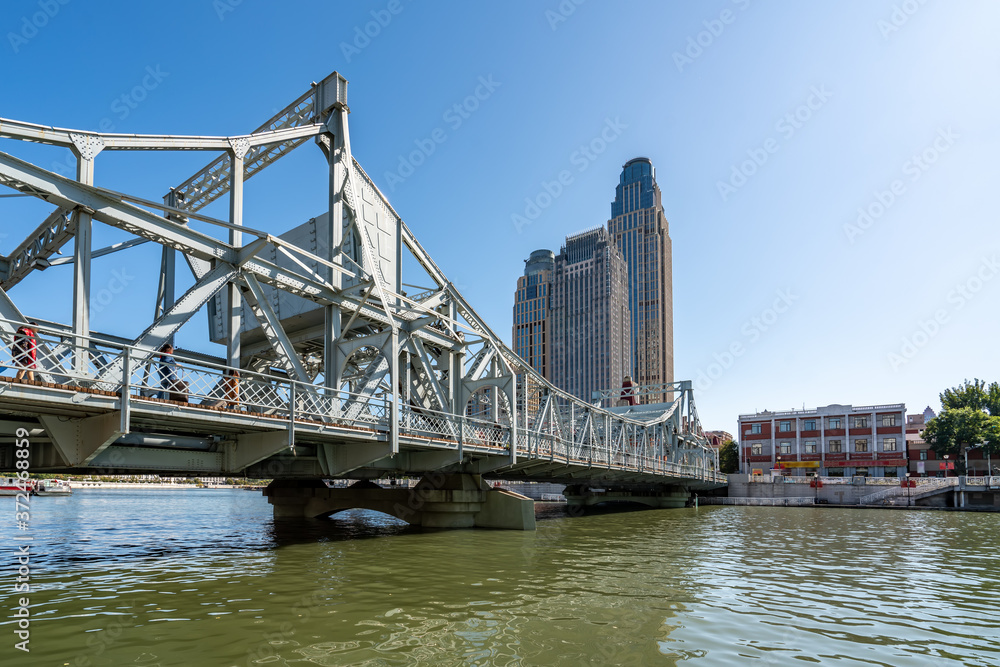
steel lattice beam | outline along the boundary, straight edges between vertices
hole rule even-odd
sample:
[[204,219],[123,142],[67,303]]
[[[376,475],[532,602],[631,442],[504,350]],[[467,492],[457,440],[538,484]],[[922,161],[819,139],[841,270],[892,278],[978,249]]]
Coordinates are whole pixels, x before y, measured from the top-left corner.
[[291,377],[303,383],[309,383],[310,379],[281,324],[269,303],[256,277],[252,275],[242,274],[241,279],[247,288],[244,297],[276,354],[280,366],[284,367]]
[[71,209],[57,208],[11,254],[7,260],[7,271],[0,285],[4,290],[9,290],[18,283],[34,269],[46,266],[49,259],[55,253],[73,236],[76,226],[76,221],[71,214]]

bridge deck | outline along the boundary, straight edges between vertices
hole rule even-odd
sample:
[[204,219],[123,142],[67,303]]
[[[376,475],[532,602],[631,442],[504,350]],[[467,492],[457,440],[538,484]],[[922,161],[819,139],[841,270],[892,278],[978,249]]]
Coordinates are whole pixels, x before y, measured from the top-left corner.
[[[58,471],[181,472],[200,474],[237,474],[243,471],[233,467],[241,442],[248,442],[253,435],[272,436],[267,453],[271,465],[248,464],[271,476],[312,474],[366,477],[375,475],[414,473],[459,466],[463,461],[472,464],[472,470],[501,478],[569,482],[591,479],[600,483],[662,484],[670,479],[698,489],[723,484],[725,477],[696,468],[621,451],[602,459],[588,458],[589,448],[580,447],[575,451],[553,435],[520,434],[514,457],[509,448],[510,430],[479,420],[452,416],[447,423],[416,411],[404,410],[400,425],[398,452],[394,457],[389,449],[389,429],[385,420],[348,419],[341,417],[322,419],[289,415],[287,410],[259,411],[259,406],[225,403],[221,405],[195,403],[143,395],[140,387],[133,388],[128,399],[129,430],[111,429],[116,439],[89,461],[70,466],[59,460],[59,440],[43,430],[42,416],[86,425],[103,416],[120,425],[122,402],[120,394],[100,388],[0,377],[0,408],[6,416],[4,431],[12,434],[19,425],[31,430],[33,448],[52,446],[31,467],[37,472]],[[351,469],[324,468],[320,460],[337,447],[375,445],[361,457],[373,459]],[[436,451],[437,457],[422,463],[411,454]],[[288,446],[289,429],[293,434],[294,450]]]

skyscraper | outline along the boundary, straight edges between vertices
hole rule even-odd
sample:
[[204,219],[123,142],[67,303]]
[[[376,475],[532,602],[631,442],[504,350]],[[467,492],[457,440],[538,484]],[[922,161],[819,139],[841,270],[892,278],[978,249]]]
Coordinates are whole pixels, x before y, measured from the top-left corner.
[[[632,379],[640,385],[656,385],[673,381],[672,251],[668,225],[661,203],[661,193],[655,179],[655,170],[648,158],[639,157],[628,161],[624,166],[612,205],[612,216],[608,223],[608,230],[623,255],[628,267],[629,308],[631,320],[631,361]],[[666,392],[658,397],[654,395],[644,398],[643,403],[670,399],[670,393]]]
[[551,381],[557,386],[580,398],[590,401],[593,391],[620,388],[624,377],[630,373],[630,334],[626,264],[622,255],[602,226],[568,237],[555,261],[550,310],[551,332]]
[[518,278],[513,313],[513,347],[516,353],[529,363],[542,376],[551,381],[549,345],[550,324],[548,315],[551,290],[551,281],[555,266],[555,256],[552,250],[542,250],[533,251],[525,264],[524,275]]

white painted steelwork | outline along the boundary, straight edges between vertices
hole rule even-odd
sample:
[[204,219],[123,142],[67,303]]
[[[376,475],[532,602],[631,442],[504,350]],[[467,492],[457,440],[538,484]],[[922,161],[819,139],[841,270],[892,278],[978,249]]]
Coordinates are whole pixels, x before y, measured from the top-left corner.
[[[15,331],[27,318],[6,293],[33,271],[70,263],[73,268],[74,315],[72,324],[45,323],[39,328],[35,383],[0,376],[0,406],[18,419],[38,422],[37,469],[169,470],[283,477],[355,475],[361,477],[445,470],[518,478],[710,487],[726,483],[701,432],[690,382],[672,383],[673,404],[625,414],[586,403],[549,384],[503,343],[447,278],[354,157],[348,132],[347,81],[335,71],[251,133],[227,137],[103,134],[0,119],[0,137],[69,147],[80,162],[76,179],[65,178],[6,153],[0,153],[0,185],[46,201],[55,209],[10,256],[0,258],[0,367],[14,373],[25,363],[14,348]],[[243,182],[311,139],[322,149],[329,178],[327,210],[282,236],[243,226]],[[90,260],[152,241],[163,248],[153,320],[128,341],[102,334],[91,327]],[[161,204],[96,186],[94,163],[105,150],[212,151],[219,153],[207,166],[167,192]],[[165,359],[158,351],[197,313],[207,309],[211,339],[227,348],[219,358],[180,351]],[[91,249],[91,224],[111,225],[135,237],[107,248]],[[175,256],[180,252],[195,281],[183,294],[176,294]],[[227,221],[198,213],[224,195],[231,201]],[[52,257],[73,237],[73,257]],[[414,275],[404,274],[404,265],[419,267]]]

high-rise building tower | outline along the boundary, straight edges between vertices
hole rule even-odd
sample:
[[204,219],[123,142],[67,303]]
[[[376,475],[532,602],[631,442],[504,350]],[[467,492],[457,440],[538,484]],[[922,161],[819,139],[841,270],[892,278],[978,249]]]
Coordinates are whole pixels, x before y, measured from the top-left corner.
[[[626,264],[622,255],[602,226],[568,237],[556,260],[552,281],[550,379],[555,385],[580,398],[589,401],[594,391],[621,387],[624,377],[630,373],[630,331]],[[616,403],[608,400],[607,407]]]
[[513,347],[516,353],[529,363],[542,376],[551,381],[549,348],[550,324],[548,315],[551,292],[551,281],[555,266],[555,254],[550,250],[535,250],[525,262],[524,276],[518,278],[513,313]]
[[[649,159],[641,157],[628,161],[624,166],[612,205],[612,216],[608,223],[608,231],[622,253],[628,268],[629,307],[631,320],[631,363],[632,379],[639,385],[656,385],[673,381],[672,253],[668,225],[661,203],[661,192],[656,183],[654,167]],[[644,403],[671,400],[670,393],[666,392],[658,397],[654,395],[642,398]]]

